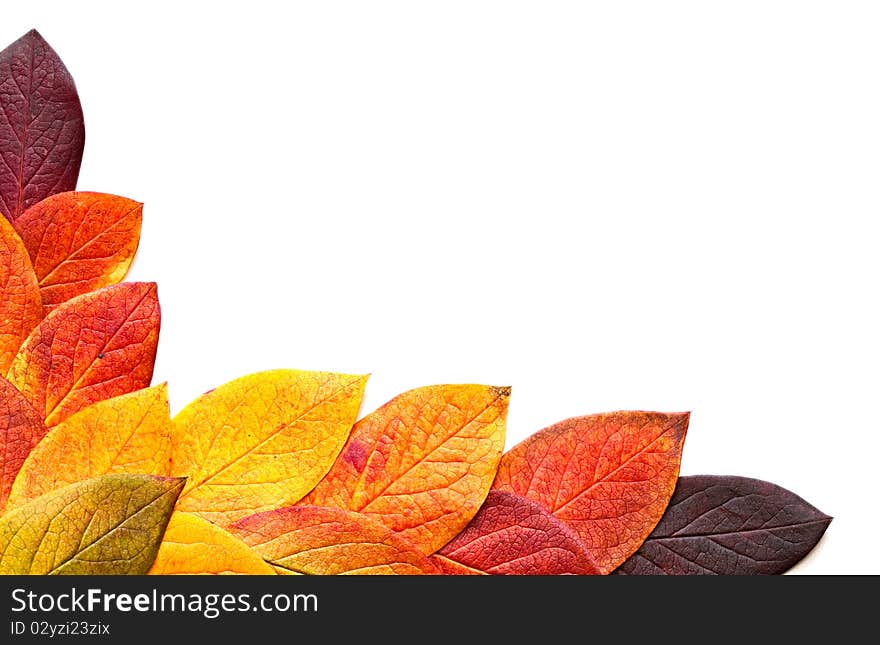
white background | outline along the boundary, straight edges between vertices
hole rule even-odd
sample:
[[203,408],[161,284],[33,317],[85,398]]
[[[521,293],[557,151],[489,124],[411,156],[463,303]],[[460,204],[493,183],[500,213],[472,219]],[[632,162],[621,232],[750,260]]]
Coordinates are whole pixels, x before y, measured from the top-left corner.
[[142,243],[129,279],[158,281],[164,317],[155,381],[170,381],[173,412],[210,387],[247,373],[280,367],[372,374],[362,414],[409,387],[450,381],[513,385],[507,445],[568,416],[621,409],[692,410],[681,473],[737,474],[767,479],[791,489],[836,518],[816,552],[794,569],[796,573],[880,573],[877,500],[878,279],[877,234],[880,164],[880,8],[873,2],[369,2],[274,3],[251,1],[230,6],[214,3],[39,2],[4,5],[0,40],[7,44],[35,26],[60,54],[76,80],[86,116],[87,141],[79,188],[125,195],[145,203]]

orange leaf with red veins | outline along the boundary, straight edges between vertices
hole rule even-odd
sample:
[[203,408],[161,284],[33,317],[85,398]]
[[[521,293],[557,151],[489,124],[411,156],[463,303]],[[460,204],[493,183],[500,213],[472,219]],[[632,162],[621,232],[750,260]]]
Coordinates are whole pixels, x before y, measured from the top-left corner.
[[172,472],[190,477],[177,503],[179,510],[194,513],[222,526],[252,514],[294,504],[313,488],[329,470],[350,432],[357,416],[367,376],[293,370],[272,370],[242,377],[204,394],[181,411],[173,420]]
[[142,204],[124,197],[92,192],[64,192],[49,197],[28,208],[15,222],[15,227],[19,232],[31,259],[39,284],[46,313],[59,304],[77,296],[121,281],[127,272],[138,246],[142,219]]
[[344,574],[398,574],[411,575],[439,573],[427,557],[394,531],[369,517],[343,509],[309,506],[294,506],[258,514],[242,519],[231,526],[229,530],[252,548],[280,574],[304,574],[321,575]]
[[106,474],[126,473],[166,476],[170,469],[171,443],[171,424],[166,384],[101,401],[86,408],[54,427],[32,451],[19,471],[8,500],[8,509],[16,508],[39,496],[72,483]]
[[[43,437],[47,431],[41,417],[22,394],[9,382],[0,377],[0,514],[4,510],[13,483],[22,465],[33,448]],[[6,221],[0,217],[0,222]]]
[[24,244],[10,223],[4,218],[0,216],[0,375],[5,375],[23,342],[42,318],[42,306],[40,292],[36,276]]
[[541,504],[512,493],[493,490],[488,495],[482,508],[463,531],[432,557],[432,561],[446,574],[544,575],[572,574],[577,575],[597,574],[598,570],[591,560],[585,546],[575,531],[547,511]]
[[540,503],[556,517],[572,527],[584,542],[592,559],[601,573],[609,573],[636,551],[662,517],[676,484],[689,415],[637,411],[600,414],[569,419],[539,431],[517,445],[503,456],[493,488],[516,493]]
[[219,527],[195,515],[177,511],[172,514],[149,575],[213,574],[218,575],[274,575],[276,571],[254,551],[236,537]]
[[420,388],[401,394],[358,422],[333,467],[321,483],[301,503],[305,505],[331,506],[366,514],[396,531],[427,555],[442,547],[463,529],[480,508],[492,483],[504,443],[506,416],[510,389],[478,385],[440,385]]
[[152,376],[160,325],[160,308],[155,283],[138,283],[134,282],[110,286],[75,298],[54,309],[33,331],[22,346],[9,371],[8,378],[44,417],[46,425],[53,426],[93,403],[149,386]]

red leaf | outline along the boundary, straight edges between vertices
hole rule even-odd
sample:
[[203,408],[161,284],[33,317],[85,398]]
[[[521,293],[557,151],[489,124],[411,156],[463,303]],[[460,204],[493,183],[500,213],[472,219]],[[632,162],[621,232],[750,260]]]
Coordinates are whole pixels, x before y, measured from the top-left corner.
[[25,209],[50,195],[75,188],[80,168],[85,136],[82,110],[72,77],[56,53],[36,30],[31,30],[0,53],[0,158],[0,211],[13,223]]
[[446,574],[478,573],[512,575],[594,574],[599,573],[585,547],[575,531],[556,518],[538,503],[515,494],[495,490],[489,493],[483,506],[467,527],[431,559]]
[[160,310],[155,283],[133,283],[115,285],[72,299],[53,310],[26,340],[12,364],[8,378],[44,417],[47,425],[52,427],[90,404],[149,386],[152,376],[160,326]]

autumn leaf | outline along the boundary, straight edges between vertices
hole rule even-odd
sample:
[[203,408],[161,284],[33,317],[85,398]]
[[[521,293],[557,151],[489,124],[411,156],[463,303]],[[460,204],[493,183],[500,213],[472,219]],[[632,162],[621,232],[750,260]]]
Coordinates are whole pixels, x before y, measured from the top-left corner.
[[230,574],[274,575],[275,571],[253,550],[240,540],[221,528],[195,515],[174,511],[169,522],[155,560],[149,574],[154,575],[211,574],[223,575]]
[[79,173],[85,138],[83,115],[73,79],[59,57],[36,30],[32,30],[0,52],[0,155],[3,161],[0,165],[0,211],[13,223],[28,207],[53,194],[74,189]]
[[481,509],[463,531],[431,558],[445,574],[544,575],[572,574],[579,575],[598,573],[584,545],[574,530],[556,518],[540,504],[515,494],[496,490],[490,491]]
[[662,516],[676,484],[689,415],[648,412],[616,412],[568,419],[537,432],[512,448],[502,459],[493,488],[515,493],[538,502],[578,533],[600,573],[608,573],[628,558],[642,543]]
[[144,574],[150,569],[176,499],[184,484],[182,479],[156,477],[147,475],[127,475],[113,474],[79,482],[54,491],[0,517],[0,574],[54,574],[87,575]]
[[75,298],[56,308],[36,327],[21,347],[10,368],[8,378],[43,416],[48,427],[56,425],[78,411],[96,402],[149,386],[152,376],[160,325],[160,310],[155,283],[140,283],[134,282],[110,286]]
[[641,547],[614,573],[635,575],[658,574],[683,575],[763,575],[784,573],[811,551],[827,529],[832,519],[790,491],[771,483],[749,478],[729,476],[690,476],[680,478],[667,510],[657,526]]
[[281,574],[332,575],[336,574],[361,575],[394,574],[413,575],[439,573],[428,558],[402,537],[381,523],[367,516],[341,509],[310,506],[294,506],[266,512],[244,518],[231,526],[230,530],[252,548]]
[[163,384],[155,387],[101,401],[78,412],[53,428],[31,452],[20,469],[9,497],[8,508],[13,509],[37,497],[68,484],[110,473],[151,474],[164,476],[169,474],[171,449],[171,426],[167,387]]
[[94,192],[65,192],[48,197],[28,208],[15,222],[15,227],[19,232],[31,259],[39,284],[46,313],[59,304],[71,298],[121,281],[127,272],[138,246],[142,219],[142,204],[124,197]]
[[366,514],[393,529],[427,555],[439,549],[463,529],[480,508],[494,477],[504,442],[506,415],[510,389],[477,385],[439,385],[420,388],[401,394],[358,422],[336,462],[323,481],[301,503],[305,505],[330,506]]
[[0,468],[0,514],[4,509],[15,479],[22,465],[33,448],[43,438],[47,431],[41,416],[12,384],[0,377]]
[[42,303],[37,279],[26,249],[14,228],[4,218],[0,218],[0,376],[5,375],[24,340],[42,318]]
[[334,462],[356,419],[367,377],[333,373],[290,370],[273,370],[242,377],[202,395],[179,413],[173,420],[172,473],[190,477],[178,504],[179,510],[195,513],[222,526],[254,513],[294,504],[313,488]]

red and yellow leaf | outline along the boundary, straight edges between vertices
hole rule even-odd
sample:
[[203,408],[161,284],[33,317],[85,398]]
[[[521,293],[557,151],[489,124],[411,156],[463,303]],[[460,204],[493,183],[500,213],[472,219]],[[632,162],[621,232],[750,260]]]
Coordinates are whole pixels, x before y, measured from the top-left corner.
[[9,371],[8,378],[44,417],[46,424],[51,427],[93,403],[149,386],[152,376],[160,325],[160,308],[155,283],[122,283],[76,297],[53,310],[33,331],[22,346]]
[[11,221],[15,221],[25,209],[52,194],[75,189],[80,168],[85,138],[83,115],[73,79],[59,57],[36,30],[32,30],[0,52],[0,158],[0,211]]
[[478,385],[440,385],[420,388],[401,394],[358,422],[336,462],[323,481],[301,503],[305,505],[330,506],[366,514],[396,531],[428,556],[444,545],[463,529],[480,508],[492,483],[504,443],[506,415],[510,389]]
[[274,575],[275,571],[257,553],[236,537],[219,527],[195,515],[174,511],[166,529],[155,560],[148,574],[153,575],[211,574],[220,575],[247,574],[256,575]]
[[39,285],[25,246],[13,227],[5,218],[0,217],[0,376],[5,375],[20,347],[29,334],[42,318],[42,306]]
[[493,488],[511,492],[536,501],[577,532],[600,572],[604,574],[613,570],[635,552],[660,520],[672,494],[677,479],[689,415],[648,412],[616,412],[568,419],[537,432],[511,449],[502,459]]
[[590,558],[586,548],[575,531],[547,511],[541,504],[512,493],[491,490],[482,508],[463,531],[432,557],[433,562],[446,574],[543,575],[556,575],[565,574],[580,575],[597,574],[598,570]]
[[171,425],[167,392],[165,384],[99,402],[80,411],[54,427],[31,452],[19,472],[9,497],[8,509],[16,508],[37,497],[68,484],[110,473],[148,474],[164,476],[169,474],[171,450]]
[[439,573],[427,557],[391,529],[367,516],[341,509],[309,506],[294,506],[258,514],[242,519],[231,526],[230,530],[252,548],[280,574],[301,574],[324,575],[340,574],[359,575],[394,574],[413,575]]
[[4,509],[15,479],[30,452],[46,434],[47,429],[43,423],[42,417],[30,404],[27,399],[11,384],[0,376],[0,467],[0,515]]
[[274,370],[242,377],[202,395],[178,414],[173,421],[172,473],[190,477],[178,503],[178,510],[195,513],[223,527],[245,516],[297,503],[327,473],[349,434],[358,412],[367,376],[288,370]]
[[138,247],[142,218],[142,204],[124,197],[94,192],[66,192],[51,196],[31,206],[16,220],[15,225],[29,253],[40,287],[43,304],[47,313],[57,305],[74,297],[121,281],[125,276]]

